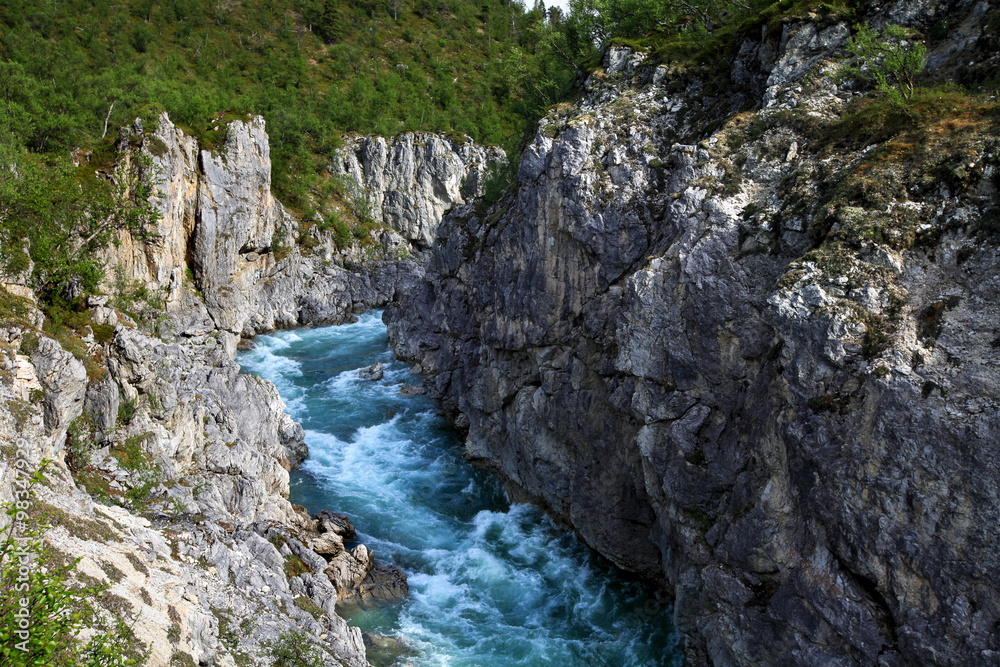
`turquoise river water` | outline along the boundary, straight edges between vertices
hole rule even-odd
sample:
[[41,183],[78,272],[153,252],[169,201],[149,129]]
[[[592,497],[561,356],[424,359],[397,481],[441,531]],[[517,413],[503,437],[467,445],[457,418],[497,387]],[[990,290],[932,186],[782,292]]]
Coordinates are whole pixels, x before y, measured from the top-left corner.
[[[507,503],[498,480],[462,460],[460,441],[429,397],[400,395],[402,383],[420,383],[405,364],[394,360],[378,310],[363,314],[355,324],[284,332],[256,338],[256,347],[238,356],[244,369],[273,381],[288,406],[288,412],[304,426],[311,455],[292,477],[291,499],[313,513],[325,508],[348,513],[358,530],[360,538],[382,560],[394,563],[407,572],[411,596],[403,602],[345,611],[344,616],[363,630],[399,639],[410,650],[403,655],[370,651],[373,664],[410,664],[424,666],[484,667],[493,665],[624,666],[681,665],[676,636],[669,619],[669,609],[650,588],[622,576],[575,537],[530,505]],[[382,381],[360,380],[357,371],[378,361],[386,366]]]

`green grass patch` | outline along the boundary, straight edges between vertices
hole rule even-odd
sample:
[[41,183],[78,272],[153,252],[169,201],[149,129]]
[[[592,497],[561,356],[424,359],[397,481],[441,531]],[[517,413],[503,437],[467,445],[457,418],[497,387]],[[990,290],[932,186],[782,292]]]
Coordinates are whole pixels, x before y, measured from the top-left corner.
[[129,437],[122,445],[112,448],[111,453],[117,459],[119,466],[123,469],[132,471],[147,470],[151,464],[151,460],[144,450],[143,445],[154,436],[152,433],[145,433]]
[[318,621],[326,612],[309,598],[304,596],[294,598],[293,602],[295,606],[309,613]]

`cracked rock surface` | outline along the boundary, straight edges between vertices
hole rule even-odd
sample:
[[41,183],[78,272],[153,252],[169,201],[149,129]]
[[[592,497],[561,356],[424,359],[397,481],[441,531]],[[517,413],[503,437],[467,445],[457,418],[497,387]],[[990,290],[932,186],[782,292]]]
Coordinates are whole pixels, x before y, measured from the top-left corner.
[[[999,244],[981,230],[996,216],[999,155],[992,130],[942,140],[963,142],[950,163],[944,145],[929,148],[928,169],[955,170],[953,180],[928,182],[902,164],[876,163],[874,145],[828,151],[820,133],[834,130],[858,91],[832,82],[849,28],[841,22],[803,19],[741,44],[725,96],[707,92],[710,80],[677,67],[647,65],[643,54],[612,47],[577,101],[551,111],[521,159],[517,187],[482,216],[470,207],[456,209],[443,221],[423,279],[400,288],[385,315],[396,356],[419,365],[459,429],[467,432],[466,451],[576,528],[583,539],[622,568],[665,582],[675,593],[675,618],[690,665],[988,665],[1000,661],[1000,564],[995,547],[1000,535],[1000,417]],[[899,3],[871,18],[925,26],[948,12],[983,26],[982,12],[965,3]],[[970,54],[947,39],[931,46],[931,64],[956,63]]]

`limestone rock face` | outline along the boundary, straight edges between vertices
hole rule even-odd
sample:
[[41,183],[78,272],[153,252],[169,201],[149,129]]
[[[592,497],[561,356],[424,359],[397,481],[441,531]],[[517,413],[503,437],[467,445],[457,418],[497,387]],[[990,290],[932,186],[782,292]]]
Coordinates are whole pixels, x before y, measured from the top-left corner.
[[46,392],[44,403],[44,421],[47,432],[52,436],[53,452],[58,454],[63,444],[68,427],[82,413],[88,380],[84,365],[52,339],[45,337],[41,337],[37,348],[31,356],[39,382]]
[[198,220],[193,233],[192,267],[205,299],[205,304],[219,328],[238,334],[243,331],[243,324],[256,302],[256,284],[266,267],[267,259],[260,254],[269,250],[276,227],[284,222],[284,211],[271,195],[269,146],[261,116],[249,122],[235,120],[227,126],[226,141],[217,154],[202,150],[199,159],[201,173],[197,195]]
[[[142,282],[152,292],[165,294],[166,309],[172,317],[186,320],[181,330],[194,336],[218,329],[224,349],[233,356],[239,338],[299,325],[342,323],[371,308],[382,306],[392,297],[396,285],[417,270],[416,262],[402,258],[408,253],[406,241],[390,230],[376,232],[374,257],[359,247],[340,251],[328,234],[315,240],[307,253],[296,244],[300,234],[298,224],[272,196],[269,148],[263,117],[232,121],[224,127],[225,139],[214,151],[199,150],[196,139],[187,136],[163,114],[154,128],[134,127],[142,151],[153,165],[143,173],[158,184],[154,203],[161,215],[147,240],[121,233],[118,245],[107,250],[109,281],[121,278]],[[410,168],[440,175],[441,183],[427,187],[453,193],[449,197],[461,200],[460,192],[476,194],[480,166],[465,166],[459,177],[457,167],[432,167],[423,160],[449,165],[494,153],[468,145],[452,156],[440,141],[433,152],[415,154],[411,162],[387,166],[382,176],[398,180],[391,168]],[[448,204],[425,205],[420,224],[435,225]],[[114,325],[121,317],[112,308],[95,311],[95,322]],[[134,154],[124,162],[135,163]]]
[[91,383],[87,388],[85,400],[85,414],[90,415],[98,432],[102,434],[113,432],[117,424],[118,411],[120,406],[120,396],[118,386],[109,374],[96,383]]
[[[996,343],[999,253],[994,242],[980,243],[979,225],[997,215],[995,176],[1000,156],[985,138],[968,150],[965,181],[885,192],[877,204],[824,198],[865,163],[868,148],[831,154],[783,118],[822,128],[839,116],[855,93],[825,80],[848,34],[846,25],[787,22],[781,35],[743,42],[732,73],[738,84],[724,97],[706,95],[704,81],[683,72],[645,65],[641,54],[613,48],[573,109],[557,109],[542,121],[518,168],[518,188],[480,218],[471,207],[454,209],[442,223],[422,281],[402,285],[385,316],[397,357],[420,365],[431,393],[440,396],[466,438],[466,455],[488,465],[575,527],[583,539],[621,567],[668,583],[675,593],[675,617],[690,665],[833,664],[988,664],[1000,659],[1000,560],[994,546],[1000,538],[1000,487],[993,471],[1000,462],[1000,349]],[[968,6],[903,2],[890,10],[918,22],[944,11],[975,12]],[[898,210],[880,239],[849,234]],[[927,238],[913,245],[892,240],[904,219]]]
[[160,216],[147,239],[137,240],[127,233],[120,233],[117,246],[109,251],[114,265],[120,268],[123,276],[165,288],[174,303],[182,285],[188,265],[189,244],[193,234],[197,217],[197,200],[200,171],[198,162],[199,150],[196,138],[186,136],[164,113],[158,120],[156,128],[143,128],[140,122],[132,130],[140,134],[144,151],[151,161],[149,173],[159,184],[154,202]]
[[355,135],[349,137],[330,167],[332,173],[349,179],[347,186],[355,190],[355,196],[367,200],[373,218],[399,232],[404,238],[420,247],[428,247],[433,243],[441,217],[449,209],[466,203],[482,193],[483,182],[489,166],[506,158],[501,148],[476,146],[467,137],[451,138],[444,135],[408,132],[389,139]]

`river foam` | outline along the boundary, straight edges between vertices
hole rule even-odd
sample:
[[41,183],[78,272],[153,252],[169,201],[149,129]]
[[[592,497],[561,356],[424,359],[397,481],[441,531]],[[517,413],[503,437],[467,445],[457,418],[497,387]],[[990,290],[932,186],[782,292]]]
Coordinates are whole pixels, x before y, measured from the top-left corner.
[[[405,365],[393,359],[379,312],[363,314],[355,324],[285,332],[257,338],[255,348],[238,357],[244,369],[273,381],[287,404],[289,413],[304,425],[311,456],[292,477],[292,500],[313,512],[326,508],[348,513],[359,531],[359,538],[381,558],[407,570],[411,597],[403,603],[344,611],[351,622],[365,630],[394,637],[411,648],[404,656],[371,654],[372,663],[434,666],[547,665],[571,666],[680,665],[682,661],[667,607],[653,590],[620,575],[576,538],[533,506],[507,503],[496,480],[462,460],[460,441],[426,396],[404,396],[398,391],[403,383],[420,384]],[[358,377],[358,371],[378,361],[384,363],[384,378],[376,382]]]

